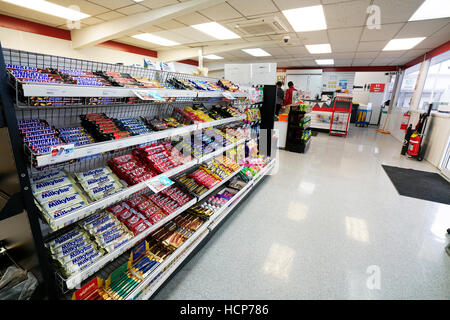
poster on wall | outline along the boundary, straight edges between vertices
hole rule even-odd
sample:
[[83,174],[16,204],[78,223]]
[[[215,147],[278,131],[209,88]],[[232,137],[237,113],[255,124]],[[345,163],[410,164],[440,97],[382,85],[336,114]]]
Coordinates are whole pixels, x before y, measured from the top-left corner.
[[340,79],[342,80],[339,80],[339,88],[340,86],[342,90],[343,90],[347,89],[348,81],[344,79]]

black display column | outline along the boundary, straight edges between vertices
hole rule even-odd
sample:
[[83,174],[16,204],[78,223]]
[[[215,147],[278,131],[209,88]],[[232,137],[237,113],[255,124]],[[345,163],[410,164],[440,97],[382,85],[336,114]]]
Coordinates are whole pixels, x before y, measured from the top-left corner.
[[261,121],[260,144],[259,146],[260,154],[268,156],[275,156],[275,151],[277,147],[277,137],[275,136],[273,131],[274,127],[274,121],[276,105],[276,92],[277,88],[276,85],[264,85],[263,91],[264,97],[263,103],[261,109]]

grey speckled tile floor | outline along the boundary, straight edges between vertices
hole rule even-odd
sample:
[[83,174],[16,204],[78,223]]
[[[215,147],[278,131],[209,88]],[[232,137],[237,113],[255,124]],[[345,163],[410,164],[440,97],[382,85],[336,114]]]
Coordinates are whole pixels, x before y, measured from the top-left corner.
[[352,127],[348,138],[332,137],[322,133],[313,138],[309,152],[302,154],[279,151],[279,171],[265,180],[220,228],[209,242],[166,285],[154,298],[159,299],[450,299],[450,258],[445,252],[445,247],[450,240],[445,231],[450,227],[450,206],[422,200],[400,196],[381,167],[385,164],[428,171],[438,171],[426,161],[420,162],[400,156],[400,143],[391,136],[378,134],[372,129]]

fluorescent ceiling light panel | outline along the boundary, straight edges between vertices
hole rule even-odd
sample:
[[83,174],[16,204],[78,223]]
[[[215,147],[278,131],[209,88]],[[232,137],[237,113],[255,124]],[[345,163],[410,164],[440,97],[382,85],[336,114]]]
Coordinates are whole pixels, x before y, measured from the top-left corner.
[[250,49],[243,49],[241,50],[253,56],[259,57],[262,56],[272,56],[269,53],[259,48],[254,48]]
[[86,18],[91,16],[76,10],[72,9],[50,2],[43,0],[2,0],[5,2],[13,4],[19,6],[46,14],[51,15],[70,20],[71,21],[77,21]]
[[314,6],[284,10],[282,12],[293,28],[297,32],[303,32],[312,31],[323,30],[327,29],[327,26],[322,5]]
[[141,2],[145,0],[143,0],[134,0],[134,2]]
[[305,46],[310,53],[312,54],[331,53],[331,48],[330,44],[319,44],[315,45],[307,45]]
[[383,51],[393,51],[408,50],[414,47],[426,38],[424,37],[418,37],[416,38],[411,38],[393,39],[389,41],[387,45],[383,48]]
[[132,36],[134,38],[145,41],[164,46],[172,46],[179,45],[179,43],[173,41],[154,35],[147,33],[142,33],[144,34],[140,34]]
[[319,60],[315,60],[317,64],[322,65],[333,65],[334,63],[334,59],[317,59]]
[[225,58],[212,54],[208,55],[205,55],[204,58],[212,60],[216,60],[223,59]]
[[208,22],[210,23],[206,23],[194,25],[192,27],[219,40],[240,38],[240,36],[224,27],[221,25],[215,22]]
[[426,0],[415,12],[408,21],[426,20],[431,19],[445,18],[450,17],[450,1],[446,0]]

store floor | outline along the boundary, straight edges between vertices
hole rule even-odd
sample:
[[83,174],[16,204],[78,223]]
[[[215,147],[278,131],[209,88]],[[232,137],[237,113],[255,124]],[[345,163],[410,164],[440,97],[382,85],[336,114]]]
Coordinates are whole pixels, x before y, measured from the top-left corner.
[[385,164],[428,171],[437,171],[431,164],[408,159],[399,155],[401,144],[391,136],[379,134],[372,129],[352,127],[348,138],[332,137],[322,133],[313,138],[308,154],[301,154],[279,151],[279,171],[265,180],[261,184],[220,228],[213,237],[166,285],[154,299],[450,299],[450,258],[444,250],[450,240],[445,231],[450,227],[450,206],[418,199],[399,196],[380,164]]

